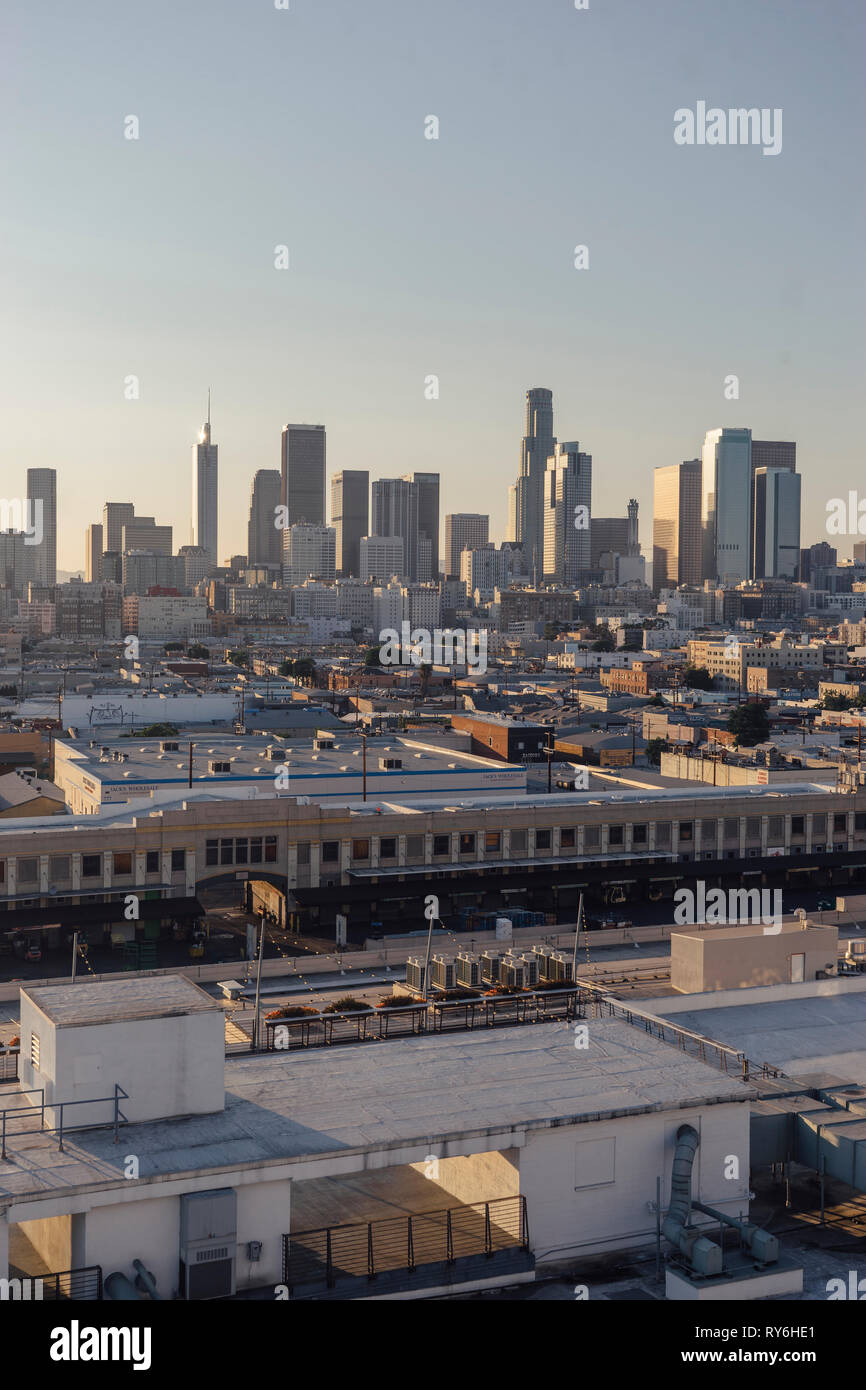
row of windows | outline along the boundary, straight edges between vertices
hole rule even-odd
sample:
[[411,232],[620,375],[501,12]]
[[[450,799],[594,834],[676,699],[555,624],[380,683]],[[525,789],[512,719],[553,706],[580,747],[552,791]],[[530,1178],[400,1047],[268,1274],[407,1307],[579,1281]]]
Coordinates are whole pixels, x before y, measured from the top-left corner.
[[210,866],[221,865],[268,863],[275,863],[277,859],[277,836],[264,837],[238,837],[227,839],[214,839],[206,841],[205,863]]
[[[485,856],[502,853],[502,832],[458,832],[457,851],[459,856],[476,856],[480,839]],[[655,823],[655,846],[662,849],[671,847],[674,835],[679,846],[694,843],[696,833],[695,822]],[[452,853],[451,834],[433,834],[432,858],[450,858]],[[524,829],[512,829],[510,835],[510,855],[519,856],[528,852],[528,832]],[[406,859],[411,860],[425,858],[424,835],[406,836]],[[354,862],[368,861],[371,856],[371,839],[359,838],[351,841],[351,857]],[[397,860],[398,855],[398,837],[382,837],[379,842],[379,861]],[[322,842],[321,863],[335,865],[340,863],[340,840]],[[602,827],[597,825],[584,826],[584,850],[600,849],[602,842]],[[631,825],[631,847],[646,847],[649,843],[649,824],[640,823]],[[740,822],[738,818],[725,818],[721,835],[727,843],[739,844]],[[768,840],[772,845],[784,838],[784,817],[768,817]],[[577,843],[577,827],[562,827],[559,831],[559,850],[575,849]],[[609,847],[625,847],[627,826],[609,825],[607,842]],[[549,851],[553,845],[553,830],[539,828],[535,833],[535,851]],[[716,821],[701,822],[702,844],[716,843],[717,837]],[[745,838],[755,840],[761,837],[761,817],[747,817]],[[847,815],[842,813],[828,816],[828,822],[832,822],[832,833],[847,835]],[[805,837],[805,816],[793,816],[790,821],[792,838]],[[298,864],[304,866],[310,865],[310,842],[298,844]],[[855,830],[866,831],[866,813],[856,813]],[[819,823],[823,826],[823,817],[814,817],[813,835],[820,834]]]
[[[53,883],[67,881],[72,877],[72,855],[51,855],[48,862],[49,881]],[[39,879],[39,859],[35,857],[23,857],[17,859],[17,879],[19,884],[36,884]],[[103,859],[108,860],[110,856],[98,853],[81,855],[81,877],[86,878],[103,878]],[[125,851],[113,853],[110,857],[110,869],[115,877],[130,876],[134,869],[134,853]],[[159,851],[147,851],[145,857],[145,874],[158,874],[161,868]],[[171,853],[171,872],[183,872],[186,867],[186,850],[174,848]],[[0,882],[5,882],[5,863],[0,863]]]

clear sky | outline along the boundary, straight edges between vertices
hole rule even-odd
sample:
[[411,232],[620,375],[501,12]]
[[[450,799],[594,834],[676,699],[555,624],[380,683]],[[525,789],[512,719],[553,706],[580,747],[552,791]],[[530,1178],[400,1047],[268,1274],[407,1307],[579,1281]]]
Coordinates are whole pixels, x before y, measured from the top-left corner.
[[[443,511],[488,510],[498,539],[505,533],[508,486],[516,477],[526,388],[553,389],[556,433],[594,455],[594,512],[623,515],[630,494],[641,500],[641,541],[651,557],[652,468],[698,454],[707,428],[748,424],[758,438],[796,439],[804,489],[804,544],[825,537],[826,500],[866,486],[864,463],[864,81],[866,5],[860,0],[599,0],[578,12],[571,0],[299,0],[283,11],[268,0],[5,0],[0,24],[4,60],[0,289],[5,325],[0,351],[0,492],[20,496],[27,466],[58,467],[61,568],[83,567],[85,527],[114,499],[174,525],[176,546],[189,540],[192,447],[213,387],[213,437],[220,447],[220,557],[245,549],[249,483],[257,467],[279,467],[280,429],[289,420],[328,426],[328,468],[368,467],[375,478],[416,468],[441,470]],[[783,109],[783,151],[674,144],[674,111],[715,106]],[[573,269],[574,245],[589,246],[589,270]],[[739,376],[740,400],[724,399],[725,375]],[[274,246],[289,246],[290,269],[274,269]],[[124,400],[124,378],[140,378],[140,400]],[[424,379],[439,376],[440,399],[425,400]],[[426,116],[439,117],[439,140],[424,139]],[[140,139],[123,138],[128,115],[140,120]]]

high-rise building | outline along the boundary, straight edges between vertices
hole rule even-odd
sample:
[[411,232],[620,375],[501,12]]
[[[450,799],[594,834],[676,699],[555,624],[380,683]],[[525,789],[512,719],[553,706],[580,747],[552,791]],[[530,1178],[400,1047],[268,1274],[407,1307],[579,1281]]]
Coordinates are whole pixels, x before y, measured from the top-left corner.
[[823,541],[801,550],[800,558],[799,581],[811,584],[815,579],[818,571],[836,568],[839,552],[827,542]]
[[122,581],[125,594],[146,594],[153,588],[170,589],[180,593],[186,585],[186,565],[183,557],[143,550],[126,550],[122,558]]
[[386,583],[394,576],[402,576],[404,569],[404,544],[401,536],[392,536],[370,535],[361,538],[359,546],[359,570],[358,577],[363,581],[372,580],[381,583]]
[[[27,493],[29,524],[37,529],[27,542],[25,560],[29,577],[40,585],[51,587],[56,584],[57,517],[56,470],[49,468],[27,469]],[[29,543],[38,533],[41,537],[36,545]]]
[[403,541],[403,572],[410,579],[417,579],[418,569],[418,490],[408,477],[375,480],[372,485],[371,534],[384,537],[400,536]]
[[445,519],[445,579],[459,578],[461,574],[461,555],[464,550],[482,550],[489,542],[489,515],[473,513],[448,514]]
[[331,478],[331,521],[336,533],[336,565],[338,575],[342,577],[360,576],[360,542],[369,533],[369,501],[370,479],[368,470],[342,470]]
[[521,447],[520,467],[514,504],[514,539],[522,543],[530,572],[540,574],[544,568],[545,532],[547,505],[545,496],[547,460],[554,455],[556,441],[553,434],[552,392],[546,388],[533,388],[526,392],[526,425]]
[[[440,516],[440,473],[415,471],[405,476],[415,486],[417,493],[417,524],[419,540],[417,556],[417,579],[425,582],[429,580],[438,581],[440,567],[439,546]],[[424,544],[425,540],[429,542],[429,552]]]
[[326,433],[324,425],[287,424],[282,431],[281,450],[281,505],[287,508],[286,525],[291,526],[298,522],[320,525],[325,525],[325,491]]
[[701,492],[702,461],[698,458],[654,469],[653,555],[653,587],[657,594],[662,588],[699,583],[702,578]]
[[85,582],[89,583],[99,581],[99,573],[100,561],[103,551],[103,524],[95,523],[88,526],[86,536],[85,567]]
[[281,476],[278,469],[258,469],[255,474],[251,487],[248,527],[248,548],[247,557],[249,566],[266,565],[279,565],[281,561],[281,537],[277,522],[277,510],[281,502]]
[[218,446],[211,442],[210,397],[209,391],[207,419],[201,430],[198,442],[193,446],[192,463],[192,544],[208,551],[212,566],[216,566],[218,553]]
[[336,534],[333,527],[299,522],[283,530],[283,582],[286,586],[301,585],[309,578],[334,583],[336,576],[335,554],[336,544]]
[[[752,503],[750,573],[752,577],[771,577],[758,575],[757,562],[755,546],[757,534],[755,516],[756,478],[759,469],[779,469],[794,474],[796,470],[796,442],[757,440],[753,438],[751,442],[751,502]],[[798,558],[795,562],[795,573],[798,573]],[[788,486],[788,496],[792,492]]]
[[747,428],[721,428],[707,432],[702,452],[702,578],[707,579],[749,579],[751,570],[752,510],[751,430]]
[[13,596],[20,596],[27,582],[27,550],[24,531],[10,529],[5,531],[0,531],[0,586],[8,589]]
[[123,525],[121,533],[121,551],[124,553],[133,551],[144,550],[157,554],[170,556],[173,551],[173,527],[156,524],[154,518],[135,517],[132,522]]
[[759,467],[754,474],[754,507],[753,578],[781,578],[796,579],[799,571],[800,535],[801,479],[797,473],[783,467]]
[[592,472],[592,456],[579,451],[579,444],[575,442],[556,444],[547,464],[543,494],[544,547],[543,552],[543,574],[546,580],[571,587],[579,583],[583,573],[590,568],[590,528]]
[[194,590],[199,583],[207,578],[212,568],[209,553],[203,547],[190,546],[180,546],[176,559],[183,561],[184,569],[184,587]]
[[133,523],[135,516],[135,508],[133,503],[109,503],[104,504],[103,515],[103,538],[104,552],[113,552],[122,553],[122,530],[124,525]]

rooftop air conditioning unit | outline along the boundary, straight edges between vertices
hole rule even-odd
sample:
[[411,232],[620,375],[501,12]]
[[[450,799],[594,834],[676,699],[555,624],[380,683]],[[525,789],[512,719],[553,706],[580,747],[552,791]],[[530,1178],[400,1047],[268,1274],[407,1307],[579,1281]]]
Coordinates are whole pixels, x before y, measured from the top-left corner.
[[219,760],[211,759],[208,763],[208,769],[211,774],[226,774],[231,772],[231,763],[227,760]]
[[561,952],[552,952],[550,959],[549,967],[550,973],[548,978],[557,983],[566,984],[573,982],[573,960]]
[[398,757],[379,757],[379,768],[382,770],[397,770],[402,769],[403,763],[402,758]]
[[478,955],[470,952],[459,952],[455,964],[456,982],[458,986],[471,987],[477,987],[481,982],[481,970]]
[[235,1294],[235,1268],[237,1240],[236,1194],[233,1188],[181,1194],[180,1247],[180,1297],[192,1301],[231,1297]]
[[539,963],[538,958],[530,953],[521,954],[512,953],[505,959],[519,963],[523,967],[525,974],[525,987],[532,988],[536,986],[539,980]]
[[317,736],[314,740],[314,748],[318,751],[325,751],[334,749],[334,739],[329,736]]
[[160,751],[164,753],[167,752],[174,752],[179,751],[179,741],[169,741],[165,740],[160,742]]
[[526,987],[526,970],[524,961],[519,958],[506,956],[500,963],[499,983],[508,987],[521,989]]
[[499,984],[501,953],[496,951],[484,951],[480,957],[482,983]]
[[415,957],[411,957],[407,960],[406,979],[406,983],[409,988],[419,993],[424,993],[424,962],[419,958]]
[[286,759],[286,751],[284,748],[275,746],[268,746],[265,755],[270,761],[279,762],[284,762]]
[[432,957],[431,978],[431,983],[434,988],[450,990],[456,987],[456,972],[455,963],[440,955]]

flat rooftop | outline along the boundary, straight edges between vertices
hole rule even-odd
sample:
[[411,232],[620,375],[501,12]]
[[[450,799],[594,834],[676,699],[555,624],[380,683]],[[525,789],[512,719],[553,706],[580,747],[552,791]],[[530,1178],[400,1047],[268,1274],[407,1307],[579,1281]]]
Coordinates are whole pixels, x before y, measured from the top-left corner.
[[[672,931],[670,935],[689,939],[717,941],[753,939],[764,935],[775,936],[804,935],[804,929],[798,921],[777,923],[770,928],[756,924],[751,925],[693,928],[683,927]],[[807,921],[806,933],[816,930],[826,932],[837,930],[836,924]]]
[[[653,1012],[682,1028],[691,1030],[746,1053],[755,1065],[765,1061],[796,1078],[812,1072],[827,1072],[854,1083],[866,1083],[866,981],[839,980],[819,981],[820,990],[805,998],[797,986],[772,986],[773,994],[789,991],[788,996],[769,1001],[763,988],[737,990],[743,1001],[712,1007],[711,996],[693,996],[697,1006],[687,1011],[677,1008],[667,1013],[665,998],[653,1000]],[[703,997],[707,999],[706,1007],[696,1002]]]
[[[503,1132],[515,1127],[539,1128],[707,1104],[752,1100],[754,1088],[619,1019],[597,1019],[590,1024],[588,1049],[576,1049],[571,1025],[551,1023],[466,1034],[423,1036],[397,1041],[244,1058],[226,1063],[226,1109],[214,1115],[143,1123],[127,1127],[127,1137],[115,1146],[110,1130],[91,1130],[66,1137],[61,1154],[55,1137],[38,1132],[38,1117],[13,1088],[3,1088],[4,1105],[29,1112],[28,1123],[9,1117],[8,1162],[0,1162],[0,1206],[27,1195],[52,1197],[94,1186],[124,1190],[123,1161],[131,1143],[139,1157],[142,1183],[207,1170],[228,1171],[355,1152],[372,1152],[469,1136],[501,1148]],[[124,1084],[106,1065],[106,1082]]]
[[21,991],[58,1028],[122,1022],[195,1013],[222,1011],[220,1003],[194,983],[183,976],[167,975],[142,979],[122,979],[91,983],[83,982],[70,985],[29,988],[22,986]]

